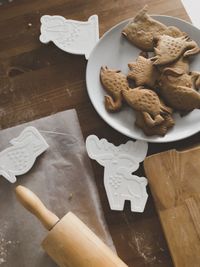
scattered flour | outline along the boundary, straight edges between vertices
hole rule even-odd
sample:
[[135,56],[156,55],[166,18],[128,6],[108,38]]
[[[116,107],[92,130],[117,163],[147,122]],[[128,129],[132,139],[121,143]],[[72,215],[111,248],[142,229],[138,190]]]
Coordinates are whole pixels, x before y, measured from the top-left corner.
[[9,250],[14,247],[19,244],[19,241],[10,240],[6,240],[6,238],[5,234],[8,227],[7,224],[3,224],[5,225],[1,226],[0,233],[0,265],[4,264],[4,267],[7,261],[9,253]]

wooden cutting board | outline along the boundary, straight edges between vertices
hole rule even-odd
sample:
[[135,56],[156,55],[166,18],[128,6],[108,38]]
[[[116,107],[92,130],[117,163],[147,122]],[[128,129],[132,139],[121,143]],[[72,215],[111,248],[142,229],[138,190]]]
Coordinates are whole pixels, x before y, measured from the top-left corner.
[[184,151],[180,152],[172,150],[147,157],[144,162],[144,166],[151,190],[162,225],[174,263],[175,267],[200,267],[200,146]]

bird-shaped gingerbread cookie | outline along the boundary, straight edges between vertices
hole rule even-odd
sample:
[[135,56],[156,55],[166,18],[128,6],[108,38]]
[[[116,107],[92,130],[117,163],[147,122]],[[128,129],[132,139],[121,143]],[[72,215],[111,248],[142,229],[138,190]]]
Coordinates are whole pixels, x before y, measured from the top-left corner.
[[184,112],[188,112],[194,109],[200,109],[200,93],[195,89],[200,87],[200,73],[196,72],[192,72],[188,74],[181,69],[177,68],[165,68],[162,73],[160,78],[159,85],[160,94],[168,105],[176,110]]
[[158,37],[164,34],[165,34],[176,37],[178,36],[182,36],[184,34],[179,29],[173,26],[171,26],[167,27],[167,26],[154,19],[150,16],[147,13],[148,7],[146,4],[143,9],[140,10],[137,14],[125,27],[122,32],[122,33],[129,41],[142,50],[147,51],[153,51],[154,45],[154,37]]
[[175,38],[167,35],[163,35],[155,38],[153,38],[157,40],[157,45],[154,49],[156,56],[155,56],[150,59],[154,62],[154,65],[164,65],[169,64],[175,61],[182,56],[184,57],[188,57],[189,56],[194,55],[200,52],[200,48],[199,48],[197,43],[189,38],[188,36],[183,36]]
[[109,69],[106,67],[101,67],[100,74],[100,79],[102,84],[104,88],[110,95],[106,95],[105,98],[105,106],[108,111],[112,112],[116,111],[120,109],[122,105],[122,96],[121,91],[129,86],[128,83],[126,75],[125,75],[119,70],[115,70]]
[[135,82],[136,86],[141,86],[145,85],[151,88],[153,88],[157,79],[159,74],[156,68],[153,64],[152,60],[144,57],[143,56],[139,56],[136,61],[137,62],[131,62],[128,64],[130,71],[127,76],[129,79],[133,79]]
[[160,124],[164,121],[163,114],[173,112],[168,108],[161,104],[161,103],[157,94],[151,90],[143,88],[144,87],[136,87],[138,88],[131,89],[129,88],[122,90],[122,94],[125,100],[133,109],[142,113],[144,118],[144,120],[149,127],[153,127]]

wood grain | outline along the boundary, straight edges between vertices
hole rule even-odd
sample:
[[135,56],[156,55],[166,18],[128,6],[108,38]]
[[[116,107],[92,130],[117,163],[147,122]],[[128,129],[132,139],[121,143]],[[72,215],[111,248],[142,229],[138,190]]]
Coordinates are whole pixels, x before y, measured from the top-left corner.
[[[11,1],[3,0],[0,10],[0,128],[5,128],[71,108],[76,108],[84,136],[91,134],[97,134],[99,138],[104,137],[117,145],[128,140],[128,139],[112,129],[97,115],[89,100],[86,89],[85,80],[86,60],[81,56],[70,55],[59,50],[52,44],[44,45],[39,42],[40,17],[45,14],[54,15],[58,14],[70,19],[87,20],[89,16],[96,13],[99,17],[101,35],[111,27],[123,20],[134,16],[138,10],[147,3],[151,14],[162,14],[174,16],[189,20],[180,0],[109,0],[101,0],[97,1],[87,0],[60,0],[56,1],[50,0],[43,1],[35,0],[15,0]],[[93,167],[107,222],[119,254],[129,266],[144,267],[169,267],[173,266],[156,211],[154,205],[152,197],[150,196],[144,214],[132,214],[127,202],[124,212],[118,212],[110,211],[102,182],[103,169],[94,162]],[[182,148],[188,145],[192,145],[198,142],[200,135],[198,134],[182,142],[167,144],[149,144],[149,155],[172,148]],[[145,175],[142,168],[138,171],[138,175]],[[31,28],[27,25],[31,23]]]
[[38,219],[49,232],[59,221],[59,219],[54,213],[47,209],[40,199],[39,199],[37,195],[35,195],[32,191],[27,188],[23,186],[20,185],[15,188],[15,192],[18,200],[24,207],[27,210],[31,213],[38,218]]
[[107,245],[74,214],[72,212],[68,212],[63,218],[59,219],[54,213],[47,209],[38,196],[26,187],[20,185],[15,188],[16,195],[21,204],[38,219],[49,232],[43,241],[42,246],[49,255],[59,266],[66,267],[70,266],[77,267],[89,267],[87,266],[98,267],[106,266],[113,267],[128,267]]
[[174,263],[176,267],[186,267],[191,266],[198,267],[200,260],[200,180],[200,171],[198,167],[200,163],[200,146],[183,152],[178,152],[175,150],[168,151],[151,156],[145,159],[144,163],[145,171],[147,175],[151,189],[167,240],[173,259]]

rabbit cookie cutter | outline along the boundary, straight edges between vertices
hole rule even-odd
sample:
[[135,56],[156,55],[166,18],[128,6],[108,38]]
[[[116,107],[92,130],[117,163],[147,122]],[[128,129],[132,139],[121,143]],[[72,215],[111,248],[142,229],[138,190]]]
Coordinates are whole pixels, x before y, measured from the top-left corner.
[[110,207],[113,210],[123,210],[125,200],[129,200],[131,203],[131,211],[138,212],[143,212],[145,207],[148,196],[147,191],[146,193],[147,179],[144,177],[139,177],[131,173],[135,172],[139,167],[139,163],[143,161],[146,156],[148,148],[147,142],[141,141],[129,141],[125,144],[123,144],[116,146],[104,139],[99,140],[97,136],[93,135],[89,135],[86,140],[86,149],[90,158],[95,159],[100,165],[104,166],[104,184],[106,191]]
[[0,174],[10,182],[12,183],[16,182],[16,175],[20,175],[24,174],[29,171],[32,167],[37,157],[46,150],[49,146],[45,140],[36,128],[29,126],[24,129],[17,138],[12,139],[10,142],[11,146],[4,150],[0,152]]
[[93,15],[89,17],[88,21],[79,21],[75,20],[67,19],[61,16],[53,16],[45,15],[41,17],[41,27],[40,29],[41,33],[40,37],[40,41],[45,44],[51,41],[59,48],[64,51],[69,53],[76,54],[85,55],[86,59],[88,59],[91,52],[93,48],[99,40],[99,32],[98,17],[97,15]]

